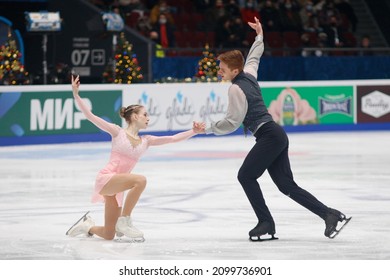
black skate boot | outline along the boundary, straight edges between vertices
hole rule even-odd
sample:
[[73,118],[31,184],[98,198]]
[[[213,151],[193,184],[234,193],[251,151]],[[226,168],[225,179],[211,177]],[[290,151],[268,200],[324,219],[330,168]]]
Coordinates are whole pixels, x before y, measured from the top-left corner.
[[[275,226],[273,222],[272,223],[268,221],[264,221],[258,223],[255,228],[252,229],[249,233],[249,239],[252,241],[266,241],[279,239],[273,235],[275,235]],[[271,235],[271,237],[263,238],[260,236],[267,235],[265,234]]]
[[[325,229],[324,235],[327,237],[332,239],[336,237],[345,225],[350,221],[352,217],[347,218],[344,214],[337,210],[331,208],[330,207],[327,215],[325,219],[326,228]],[[337,230],[337,226],[339,222],[341,222],[341,226]]]

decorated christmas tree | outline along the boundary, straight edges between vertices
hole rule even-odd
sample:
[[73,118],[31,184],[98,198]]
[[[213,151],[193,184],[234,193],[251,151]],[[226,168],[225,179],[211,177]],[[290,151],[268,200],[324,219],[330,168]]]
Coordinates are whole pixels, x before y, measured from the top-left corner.
[[132,46],[126,39],[124,33],[119,34],[118,43],[115,51],[114,60],[108,64],[107,69],[103,74],[103,78],[105,83],[128,84],[140,82],[144,79],[143,78],[136,54],[134,54],[132,50]]
[[209,47],[207,43],[203,52],[203,58],[199,61],[198,65],[198,69],[196,74],[194,80],[200,82],[217,82],[218,80],[218,72],[219,68],[217,64],[217,60],[215,56],[209,49]]
[[16,42],[13,38],[10,30],[9,29],[7,40],[4,45],[0,45],[0,85],[23,85],[30,84],[29,73],[25,70],[23,65],[20,60],[22,55],[17,48]]

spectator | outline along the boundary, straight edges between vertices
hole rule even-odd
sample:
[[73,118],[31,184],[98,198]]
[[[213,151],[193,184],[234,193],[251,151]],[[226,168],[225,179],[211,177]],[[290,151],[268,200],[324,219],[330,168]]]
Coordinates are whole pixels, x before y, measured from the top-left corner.
[[112,6],[111,8],[111,12],[119,15],[123,18],[124,18],[119,7],[117,6]]
[[142,0],[143,4],[144,3],[148,10],[151,10],[154,6],[158,4],[159,0]]
[[[239,48],[248,47],[249,43],[246,40],[247,28],[247,24],[244,25],[244,24],[240,16],[234,18],[231,22],[231,31],[232,33],[230,39],[230,46],[234,48]],[[253,19],[249,22],[253,22],[254,17]]]
[[148,18],[145,14],[144,16],[140,16],[137,21],[136,25],[136,29],[142,34],[146,36],[150,33],[153,28],[151,24],[150,23],[149,16]]
[[334,15],[329,18],[329,24],[324,27],[324,32],[326,33],[329,47],[342,47],[344,46],[343,37],[343,30],[341,26],[340,27],[340,23],[335,15]]
[[218,20],[222,18],[223,17],[227,16],[227,14],[223,0],[216,0],[215,5],[213,10],[212,8],[212,13],[214,17],[214,19]]
[[173,25],[174,24],[174,20],[167,2],[166,0],[161,0],[151,9],[150,16],[150,21],[152,25],[156,25],[154,24],[158,23],[160,14],[165,14],[166,17],[168,22]]
[[226,15],[232,18],[237,17],[241,17],[240,8],[237,3],[236,0],[229,0],[227,5],[226,3],[225,7]]
[[219,48],[227,48],[231,47],[230,44],[230,39],[232,35],[233,37],[233,33],[231,29],[231,19],[227,17],[223,17],[218,23],[216,27],[216,39],[215,37],[216,43],[216,47]]
[[[254,0],[248,0],[243,8],[240,9],[242,21],[245,23],[250,22],[252,22],[255,17],[259,19],[259,21],[262,21],[259,11],[256,6],[257,6]],[[248,28],[249,29],[250,29],[249,25]]]
[[129,14],[130,14],[131,10],[131,6],[132,0],[118,0],[117,3],[118,8],[120,9],[121,13],[124,17]]
[[330,21],[332,17],[336,17],[337,21],[339,21],[341,20],[339,11],[336,9],[334,4],[333,0],[326,0],[321,10],[320,9],[318,14],[319,18],[319,21],[320,25],[325,26],[330,24]]
[[282,29],[282,31],[295,31],[300,32],[302,29],[302,24],[301,19],[299,13],[299,5],[297,2],[289,0],[285,0],[283,5],[280,8],[280,14]]
[[322,56],[327,56],[328,52],[323,50],[323,48],[329,48],[329,42],[327,34],[323,32],[320,32],[318,36],[318,45],[319,49],[316,50],[315,55],[319,57]]
[[303,57],[307,57],[312,55],[312,52],[309,51],[305,49],[313,47],[311,45],[310,39],[308,34],[305,33],[301,35],[301,43],[302,47],[301,56]]
[[[154,41],[162,46],[162,48],[174,47],[175,45],[174,32],[174,26],[167,20],[167,16],[163,13],[159,15],[159,19],[157,23],[154,25],[152,30],[151,35],[153,34],[153,38],[150,38],[154,40]],[[156,37],[155,39],[156,35],[157,33],[157,39]]]
[[302,27],[304,32],[315,33],[317,34],[323,31],[323,29],[319,24],[318,18],[317,15],[311,12],[308,12],[307,14],[307,18],[305,22],[305,23],[302,24]]
[[215,0],[195,0],[193,1],[197,12],[199,13],[203,13],[213,7],[214,5]]
[[216,30],[216,43],[217,47],[222,48],[240,48],[247,45],[246,38],[246,25],[245,27],[242,21],[240,16],[232,19],[229,17],[224,17],[224,20],[221,21]]
[[308,0],[304,6],[303,4],[299,12],[302,24],[304,26],[306,25],[310,17],[315,14],[314,8],[313,6],[313,2],[309,0],[309,2]]
[[266,0],[264,5],[261,9],[260,12],[260,16],[262,20],[262,25],[265,32],[270,31],[281,31],[280,15],[278,10],[271,0]]
[[318,47],[312,42],[314,41],[310,40],[310,36],[309,33],[303,33],[301,36],[301,42],[302,48],[301,55],[302,57],[315,56],[317,50],[315,51],[311,50],[307,50],[307,48],[313,48]]
[[216,0],[213,7],[205,11],[205,22],[207,27],[208,25],[208,30],[213,31],[215,31],[222,28],[224,20],[226,15],[226,11],[224,5],[223,0]]
[[348,0],[335,0],[335,6],[341,14],[345,15],[351,25],[351,30],[352,32],[356,32],[358,21],[358,17],[357,17],[353,8],[350,4]]
[[318,1],[313,1],[314,6],[314,10],[317,12],[320,12],[323,8],[325,5],[327,0],[318,0],[320,1],[316,0]]
[[361,48],[360,55],[362,56],[366,56],[373,55],[373,52],[369,50],[372,48],[370,36],[368,35],[364,35],[361,39],[360,41],[359,48]]
[[131,12],[135,12],[139,13],[140,16],[144,16],[144,15],[147,10],[146,6],[139,0],[119,0],[118,3],[122,14],[127,15],[131,13]]

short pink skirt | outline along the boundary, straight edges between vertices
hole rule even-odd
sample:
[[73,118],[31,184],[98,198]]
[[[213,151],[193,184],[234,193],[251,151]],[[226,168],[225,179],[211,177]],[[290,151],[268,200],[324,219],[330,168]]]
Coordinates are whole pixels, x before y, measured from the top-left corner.
[[[95,203],[100,202],[104,203],[106,201],[105,200],[104,196],[100,194],[100,193],[103,188],[116,173],[109,173],[99,172],[96,178],[95,183],[95,188],[92,197],[92,202]],[[118,204],[118,208],[123,206],[123,202],[124,192],[123,192],[116,194],[116,200]]]

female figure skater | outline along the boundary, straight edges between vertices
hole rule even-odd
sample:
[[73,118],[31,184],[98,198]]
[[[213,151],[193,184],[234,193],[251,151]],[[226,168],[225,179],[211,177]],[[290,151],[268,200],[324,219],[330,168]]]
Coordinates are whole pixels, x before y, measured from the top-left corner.
[[[170,136],[157,137],[149,135],[143,136],[138,135],[140,129],[144,129],[148,126],[149,118],[145,108],[141,105],[131,105],[127,107],[122,107],[119,114],[125,119],[128,125],[126,129],[114,124],[110,123],[93,114],[83,101],[79,95],[79,89],[80,81],[79,76],[75,77],[72,76],[72,85],[73,95],[80,109],[88,119],[99,128],[112,136],[112,148],[109,163],[97,174],[94,193],[92,198],[92,202],[105,202],[105,221],[104,226],[95,226],[94,222],[88,214],[88,212],[67,231],[66,235],[73,236],[84,234],[90,236],[95,235],[111,241],[116,235],[120,237],[124,235],[129,238],[135,241],[144,241],[143,234],[140,230],[133,226],[131,218],[131,214],[146,185],[146,178],[141,175],[129,173],[134,167],[141,156],[150,146],[161,145],[185,140],[197,134],[204,128],[204,124],[194,124],[193,129]],[[124,191],[128,191],[124,200]]]
[[[250,240],[255,241],[271,240],[278,239],[274,236],[276,232],[274,220],[268,208],[257,180],[267,170],[280,191],[325,221],[325,228],[324,235],[332,239],[339,233],[341,229],[350,219],[339,211],[328,207],[307,191],[301,188],[295,183],[291,169],[288,155],[289,141],[284,129],[274,122],[265,105],[257,79],[260,58],[264,50],[262,25],[255,16],[255,22],[248,22],[249,26],[256,31],[257,35],[245,62],[242,53],[236,50],[226,52],[218,56],[220,70],[218,74],[225,80],[233,82],[228,91],[229,103],[228,110],[224,118],[207,126],[204,133],[208,134],[213,133],[217,135],[227,134],[233,132],[243,123],[245,131],[250,131],[255,138],[256,143],[247,155],[238,173],[238,179],[258,219],[258,223],[249,233]],[[340,222],[340,228],[336,228]],[[269,235],[266,239],[263,235]]]

